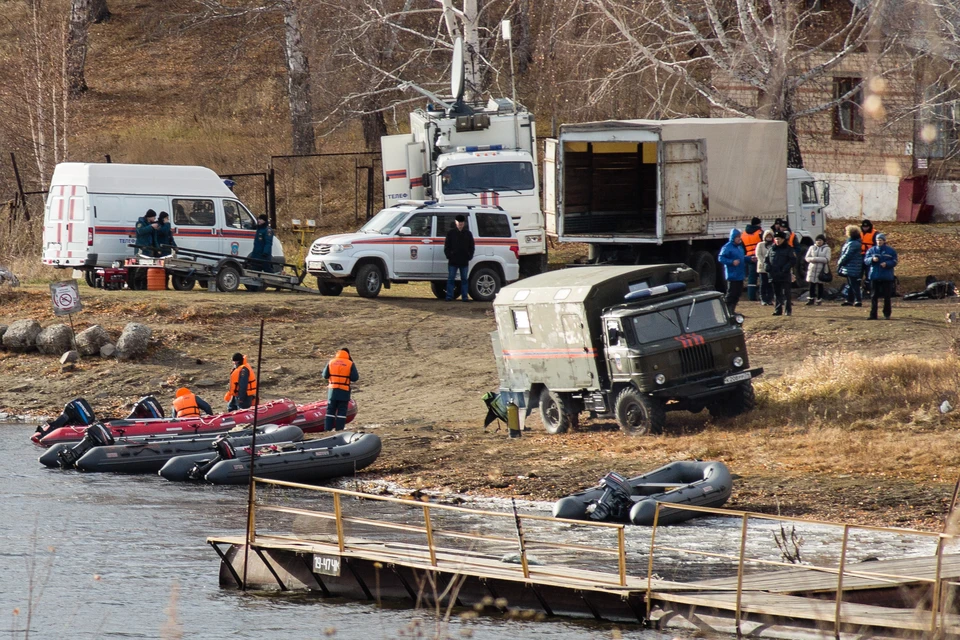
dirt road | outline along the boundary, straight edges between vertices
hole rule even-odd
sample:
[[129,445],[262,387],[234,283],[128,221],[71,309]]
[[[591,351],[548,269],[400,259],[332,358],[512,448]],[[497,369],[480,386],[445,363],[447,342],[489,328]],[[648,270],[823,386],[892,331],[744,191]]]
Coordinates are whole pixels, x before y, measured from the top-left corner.
[[[611,421],[586,422],[579,432],[548,437],[533,416],[522,439],[508,440],[505,431],[482,431],[485,409],[479,396],[498,385],[489,334],[495,327],[490,304],[437,301],[425,286],[399,284],[376,300],[361,299],[349,290],[337,299],[289,293],[117,292],[81,289],[85,310],[75,318],[77,331],[98,322],[116,337],[129,320],[148,324],[154,336],[149,356],[138,363],[85,358],[73,372],[62,372],[56,357],[0,352],[0,411],[52,415],[71,398],[85,396],[100,414],[116,415],[139,396],[153,394],[169,407],[175,387],[187,384],[220,409],[233,351],[242,351],[255,360],[259,319],[266,318],[261,375],[265,395],[305,402],[326,397],[320,370],[338,347],[349,346],[362,376],[355,393],[360,409],[356,425],[382,435],[385,452],[366,476],[396,482],[407,488],[522,496],[551,500],[593,483],[609,470],[635,474],[681,458],[723,459],[739,477],[730,506],[741,509],[874,523],[939,527],[958,469],[936,466],[907,473],[892,460],[877,460],[875,473],[860,475],[796,464],[796,441],[771,436],[778,425],[744,428],[735,420],[713,422],[708,414],[669,414],[667,434],[659,437],[626,438]],[[879,355],[895,351],[939,358],[945,338],[944,311],[956,309],[956,302],[898,303],[893,322],[867,323],[863,310],[837,306],[797,307],[792,319],[769,317],[769,308],[743,302],[751,361],[765,368],[768,383],[809,356],[839,349]],[[31,316],[46,326],[54,322],[46,289],[40,286],[2,294],[0,324]]]

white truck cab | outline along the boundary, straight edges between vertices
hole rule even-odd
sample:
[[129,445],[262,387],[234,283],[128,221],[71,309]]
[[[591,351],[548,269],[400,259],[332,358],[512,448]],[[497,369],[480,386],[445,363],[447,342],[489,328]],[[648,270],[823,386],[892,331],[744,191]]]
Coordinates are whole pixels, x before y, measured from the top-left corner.
[[325,295],[339,295],[345,286],[354,285],[361,297],[376,297],[383,286],[412,281],[430,281],[433,292],[438,298],[446,297],[447,263],[444,251],[445,234],[454,226],[456,215],[464,215],[475,242],[475,254],[469,265],[469,288],[471,298],[480,301],[491,301],[503,284],[515,281],[519,276],[519,250],[515,230],[508,214],[500,207],[488,206],[442,205],[431,202],[417,203],[400,203],[382,210],[356,232],[323,237],[314,241],[306,258],[307,272],[317,277],[319,291]]

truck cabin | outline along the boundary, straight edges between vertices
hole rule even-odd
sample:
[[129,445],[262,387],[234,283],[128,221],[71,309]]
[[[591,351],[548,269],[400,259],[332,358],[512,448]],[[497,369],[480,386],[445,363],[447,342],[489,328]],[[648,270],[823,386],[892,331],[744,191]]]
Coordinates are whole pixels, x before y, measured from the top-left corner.
[[674,295],[656,298],[656,304],[629,302],[608,309],[604,314],[604,325],[605,337],[608,346],[644,347],[668,341],[671,347],[677,342],[683,342],[684,336],[729,327],[738,327],[743,317],[738,315],[731,317],[720,293],[713,291],[682,291]]

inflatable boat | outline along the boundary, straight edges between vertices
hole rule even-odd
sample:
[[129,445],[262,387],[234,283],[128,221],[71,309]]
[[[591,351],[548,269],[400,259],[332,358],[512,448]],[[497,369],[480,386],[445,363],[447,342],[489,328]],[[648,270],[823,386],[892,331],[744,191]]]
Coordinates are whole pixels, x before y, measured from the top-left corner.
[[[47,467],[74,468],[89,472],[156,473],[171,457],[202,452],[213,453],[216,435],[131,438],[113,439],[105,426],[96,424],[88,428],[79,444],[61,443],[51,446],[38,460]],[[257,444],[298,441],[303,438],[303,431],[292,425],[270,425],[257,427]],[[223,434],[236,447],[250,446],[252,437],[252,428],[234,430]]]
[[[328,400],[323,400],[312,403],[297,405],[297,414],[289,423],[299,427],[306,433],[324,432],[324,427]],[[348,409],[346,419],[347,424],[351,423],[357,414],[358,408],[356,401],[351,399],[348,404]]]
[[[351,475],[373,463],[381,452],[381,439],[374,434],[342,431],[323,438],[295,443],[258,446],[254,469],[255,477],[313,484],[335,477]],[[200,454],[173,458],[164,465],[159,474],[170,481],[203,480],[216,484],[243,484],[249,481],[250,448],[236,449],[226,439],[218,441],[215,456]]]
[[[723,462],[679,461],[667,465],[643,475],[628,479],[614,472],[607,474],[596,486],[560,499],[553,506],[553,516],[559,518],[603,521],[628,522],[638,525],[653,525],[658,502],[707,507],[721,507],[732,493],[732,476]],[[704,515],[702,512],[661,508],[657,524],[673,524]]]
[[[142,418],[111,420],[103,422],[114,438],[159,435],[198,435],[228,431],[240,424],[252,424],[254,420],[254,407],[210,416],[183,418]],[[282,399],[261,403],[256,415],[258,424],[287,424],[297,415],[297,406],[292,400]],[[41,426],[31,438],[37,444],[47,447],[59,443],[81,441],[88,424],[71,424],[46,430]]]

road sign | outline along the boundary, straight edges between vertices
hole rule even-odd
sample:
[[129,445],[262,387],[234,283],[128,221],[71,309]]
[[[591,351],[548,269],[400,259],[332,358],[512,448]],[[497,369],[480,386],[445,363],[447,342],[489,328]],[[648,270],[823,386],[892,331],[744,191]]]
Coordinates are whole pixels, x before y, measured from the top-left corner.
[[54,312],[56,316],[68,315],[82,310],[82,306],[79,293],[78,285],[76,280],[71,280],[52,283],[50,287]]

